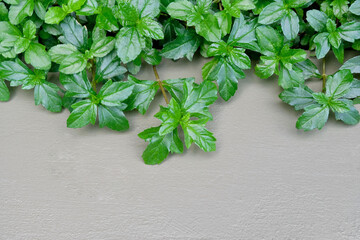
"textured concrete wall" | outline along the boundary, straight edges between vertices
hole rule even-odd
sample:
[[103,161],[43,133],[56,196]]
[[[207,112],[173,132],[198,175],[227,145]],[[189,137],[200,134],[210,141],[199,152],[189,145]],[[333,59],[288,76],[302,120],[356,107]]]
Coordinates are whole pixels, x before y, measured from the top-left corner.
[[[127,239],[131,240],[240,239],[276,239],[355,240],[360,239],[360,143],[359,126],[352,127],[346,126],[332,118],[323,130],[306,133],[295,129],[295,123],[299,113],[280,101],[277,96],[281,92],[274,79],[260,80],[249,70],[246,79],[240,81],[238,94],[227,103],[220,100],[211,109],[215,120],[209,124],[209,129],[215,132],[218,142],[218,152],[205,154],[193,146],[182,155],[173,155],[161,166],[145,166],[140,157],[146,145],[136,134],[144,129],[159,123],[153,116],[163,102],[160,93],[145,117],[135,113],[127,114],[131,123],[131,130],[122,134],[109,130],[91,126],[76,130],[66,128],[67,111],[57,114],[49,113],[41,107],[34,106],[32,91],[13,90],[11,102],[0,103],[0,240],[66,240],[101,239],[112,240]],[[193,76],[200,80],[203,61],[199,59],[191,63],[184,61],[163,63],[158,69],[162,79]],[[147,66],[138,78],[154,79],[151,68]],[[330,74],[338,67],[335,61],[330,61]],[[321,82],[315,81],[310,85],[319,90]]]

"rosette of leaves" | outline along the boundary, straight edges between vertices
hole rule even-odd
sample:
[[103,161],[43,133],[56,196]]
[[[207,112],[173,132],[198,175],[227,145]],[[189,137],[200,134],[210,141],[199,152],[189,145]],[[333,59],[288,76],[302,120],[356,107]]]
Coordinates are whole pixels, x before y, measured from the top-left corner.
[[340,63],[343,63],[344,59],[344,46],[345,42],[354,43],[356,39],[360,39],[360,22],[356,21],[350,21],[338,26],[334,20],[328,17],[325,13],[318,10],[311,10],[307,12],[307,20],[311,26],[311,27],[319,33],[315,35],[313,40],[316,47],[316,55],[318,59],[324,58],[331,48]]
[[354,78],[349,69],[343,69],[328,77],[326,83],[324,92],[314,92],[309,88],[304,85],[288,89],[280,94],[281,99],[292,106],[297,110],[305,109],[305,111],[297,121],[296,126],[299,129],[303,129],[306,131],[312,130],[316,128],[322,129],[328,119],[330,110],[335,113],[335,118],[342,121],[347,124],[354,125],[358,123],[360,119],[360,114],[354,107],[353,99],[360,96],[360,81]]
[[215,151],[216,147],[215,142],[216,140],[212,133],[205,128],[207,122],[213,118],[209,111],[209,106],[215,102],[217,98],[217,88],[215,84],[207,81],[203,82],[199,85],[194,83],[194,79],[189,78],[187,79],[180,79],[164,80],[164,86],[170,93],[172,97],[167,107],[160,107],[160,111],[154,116],[162,122],[160,126],[147,129],[138,135],[143,139],[149,143],[142,156],[146,164],[158,164],[165,160],[169,153],[183,153],[183,142],[179,136],[180,127],[183,131],[185,145],[188,149],[194,143],[205,152]]
[[[208,121],[213,119],[208,107],[216,100],[218,91],[221,98],[228,101],[235,95],[239,80],[245,77],[244,70],[251,68],[251,62],[256,61],[255,73],[262,78],[278,75],[279,85],[285,90],[280,96],[283,101],[305,112],[298,120],[297,127],[305,131],[323,127],[330,113],[334,112],[335,118],[349,124],[359,123],[359,114],[353,105],[359,103],[359,81],[355,78],[360,71],[359,55],[350,59],[333,75],[327,76],[325,72],[328,53],[332,51],[342,64],[344,57],[344,52],[349,49],[360,50],[360,0],[174,0],[0,0],[0,101],[9,101],[12,87],[20,86],[25,90],[34,89],[35,105],[41,104],[49,111],[58,112],[67,107],[71,112],[66,124],[71,128],[80,128],[92,123],[118,131],[127,130],[130,125],[123,112],[136,110],[144,115],[160,89],[166,103],[155,116],[161,121],[160,126],[145,130],[139,136],[149,143],[143,154],[146,164],[159,164],[171,153],[180,153],[193,143],[206,152],[215,150],[215,139],[212,133],[205,128]],[[185,58],[190,62],[198,54],[210,60],[202,67],[203,82],[195,83],[193,78],[180,78],[161,81],[155,66],[160,64],[164,57],[175,61]],[[153,66],[156,80],[141,80],[133,76],[138,73],[145,62]],[[323,92],[316,93],[306,86],[306,79],[322,79]],[[323,61],[322,74],[308,57],[315,56]],[[59,76],[60,82],[49,81],[51,76]]]

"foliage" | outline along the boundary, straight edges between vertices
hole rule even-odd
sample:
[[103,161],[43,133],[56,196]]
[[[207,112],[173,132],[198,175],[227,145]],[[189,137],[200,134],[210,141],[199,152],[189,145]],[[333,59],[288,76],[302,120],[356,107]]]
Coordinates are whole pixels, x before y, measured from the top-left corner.
[[[209,109],[219,96],[229,102],[238,89],[238,81],[246,77],[244,70],[251,68],[252,62],[259,60],[255,67],[256,75],[264,79],[277,76],[278,84],[283,90],[279,96],[281,100],[299,110],[304,110],[295,126],[306,131],[323,128],[332,111],[336,119],[352,126],[360,122],[360,114],[353,105],[360,102],[360,81],[355,78],[360,72],[360,55],[344,62],[344,50],[360,51],[360,0],[175,0],[0,0],[0,101],[9,101],[12,87],[19,86],[25,90],[34,89],[34,102],[52,112],[61,112],[63,108],[69,109],[70,113],[67,123],[68,128],[80,128],[92,123],[118,131],[128,130],[129,124],[124,112],[136,110],[145,115],[158,91],[162,93],[166,103],[155,116],[160,120],[159,126],[149,128],[140,133],[139,137],[149,143],[142,156],[146,164],[158,164],[165,160],[170,153],[182,153],[185,145],[188,149],[193,143],[205,152],[216,151],[216,138],[206,127],[207,122],[213,119]],[[190,62],[197,52],[209,60],[202,68],[203,81],[196,83],[194,78],[184,78],[161,80],[155,67],[165,58],[175,60],[185,58]],[[326,75],[326,57],[331,50],[342,66],[334,75]],[[139,80],[135,76],[144,64],[153,65],[156,80]],[[307,82],[317,79],[322,81],[322,92],[315,92],[307,86]],[[323,61],[321,73],[308,56],[315,56]],[[59,82],[52,82],[48,75],[59,71]]]

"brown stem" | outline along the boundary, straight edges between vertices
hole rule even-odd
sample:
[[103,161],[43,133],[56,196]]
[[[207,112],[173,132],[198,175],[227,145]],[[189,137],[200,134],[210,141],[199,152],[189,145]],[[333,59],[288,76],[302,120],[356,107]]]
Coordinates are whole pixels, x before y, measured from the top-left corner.
[[325,92],[326,90],[326,81],[327,77],[326,72],[326,61],[324,56],[322,64],[322,91]]
[[97,91],[96,86],[96,82],[95,78],[96,74],[96,68],[94,59],[91,60],[91,65],[92,79],[91,83],[92,87],[95,92]]
[[167,99],[166,93],[161,80],[160,79],[159,75],[157,71],[157,69],[155,65],[153,65],[153,69],[156,79],[158,82],[164,98],[166,103],[169,104],[168,97]]
[[221,0],[219,3],[219,7],[220,11],[223,11],[223,8]]

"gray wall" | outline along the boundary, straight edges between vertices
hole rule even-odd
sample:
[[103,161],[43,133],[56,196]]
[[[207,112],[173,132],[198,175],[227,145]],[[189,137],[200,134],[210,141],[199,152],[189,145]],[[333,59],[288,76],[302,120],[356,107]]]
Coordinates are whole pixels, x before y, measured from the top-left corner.
[[[135,112],[128,114],[131,124],[131,130],[122,134],[109,130],[91,126],[76,130],[66,128],[67,111],[57,114],[49,113],[41,107],[34,106],[32,91],[13,90],[11,102],[0,104],[0,239],[8,240],[91,239],[137,239],[177,239],[314,239],[319,240],[360,239],[360,191],[359,126],[350,127],[331,119],[323,130],[306,133],[295,129],[295,123],[299,113],[280,101],[277,96],[280,92],[275,79],[261,80],[248,70],[246,79],[240,81],[238,94],[227,103],[220,99],[211,109],[215,120],[209,124],[209,129],[214,132],[218,140],[218,150],[214,153],[204,153],[192,146],[184,155],[172,155],[165,163],[158,166],[146,166],[140,158],[146,144],[136,136],[142,130],[159,123],[153,116],[163,102],[160,93],[145,117]],[[176,63],[166,61],[158,68],[161,79],[193,76],[201,80],[201,70],[204,60],[197,59],[192,63],[183,60]],[[144,79],[154,79],[151,68],[147,66],[138,77]],[[334,60],[330,60],[328,73],[334,72],[338,66]],[[310,85],[315,89],[320,89],[321,82],[315,81]]]

